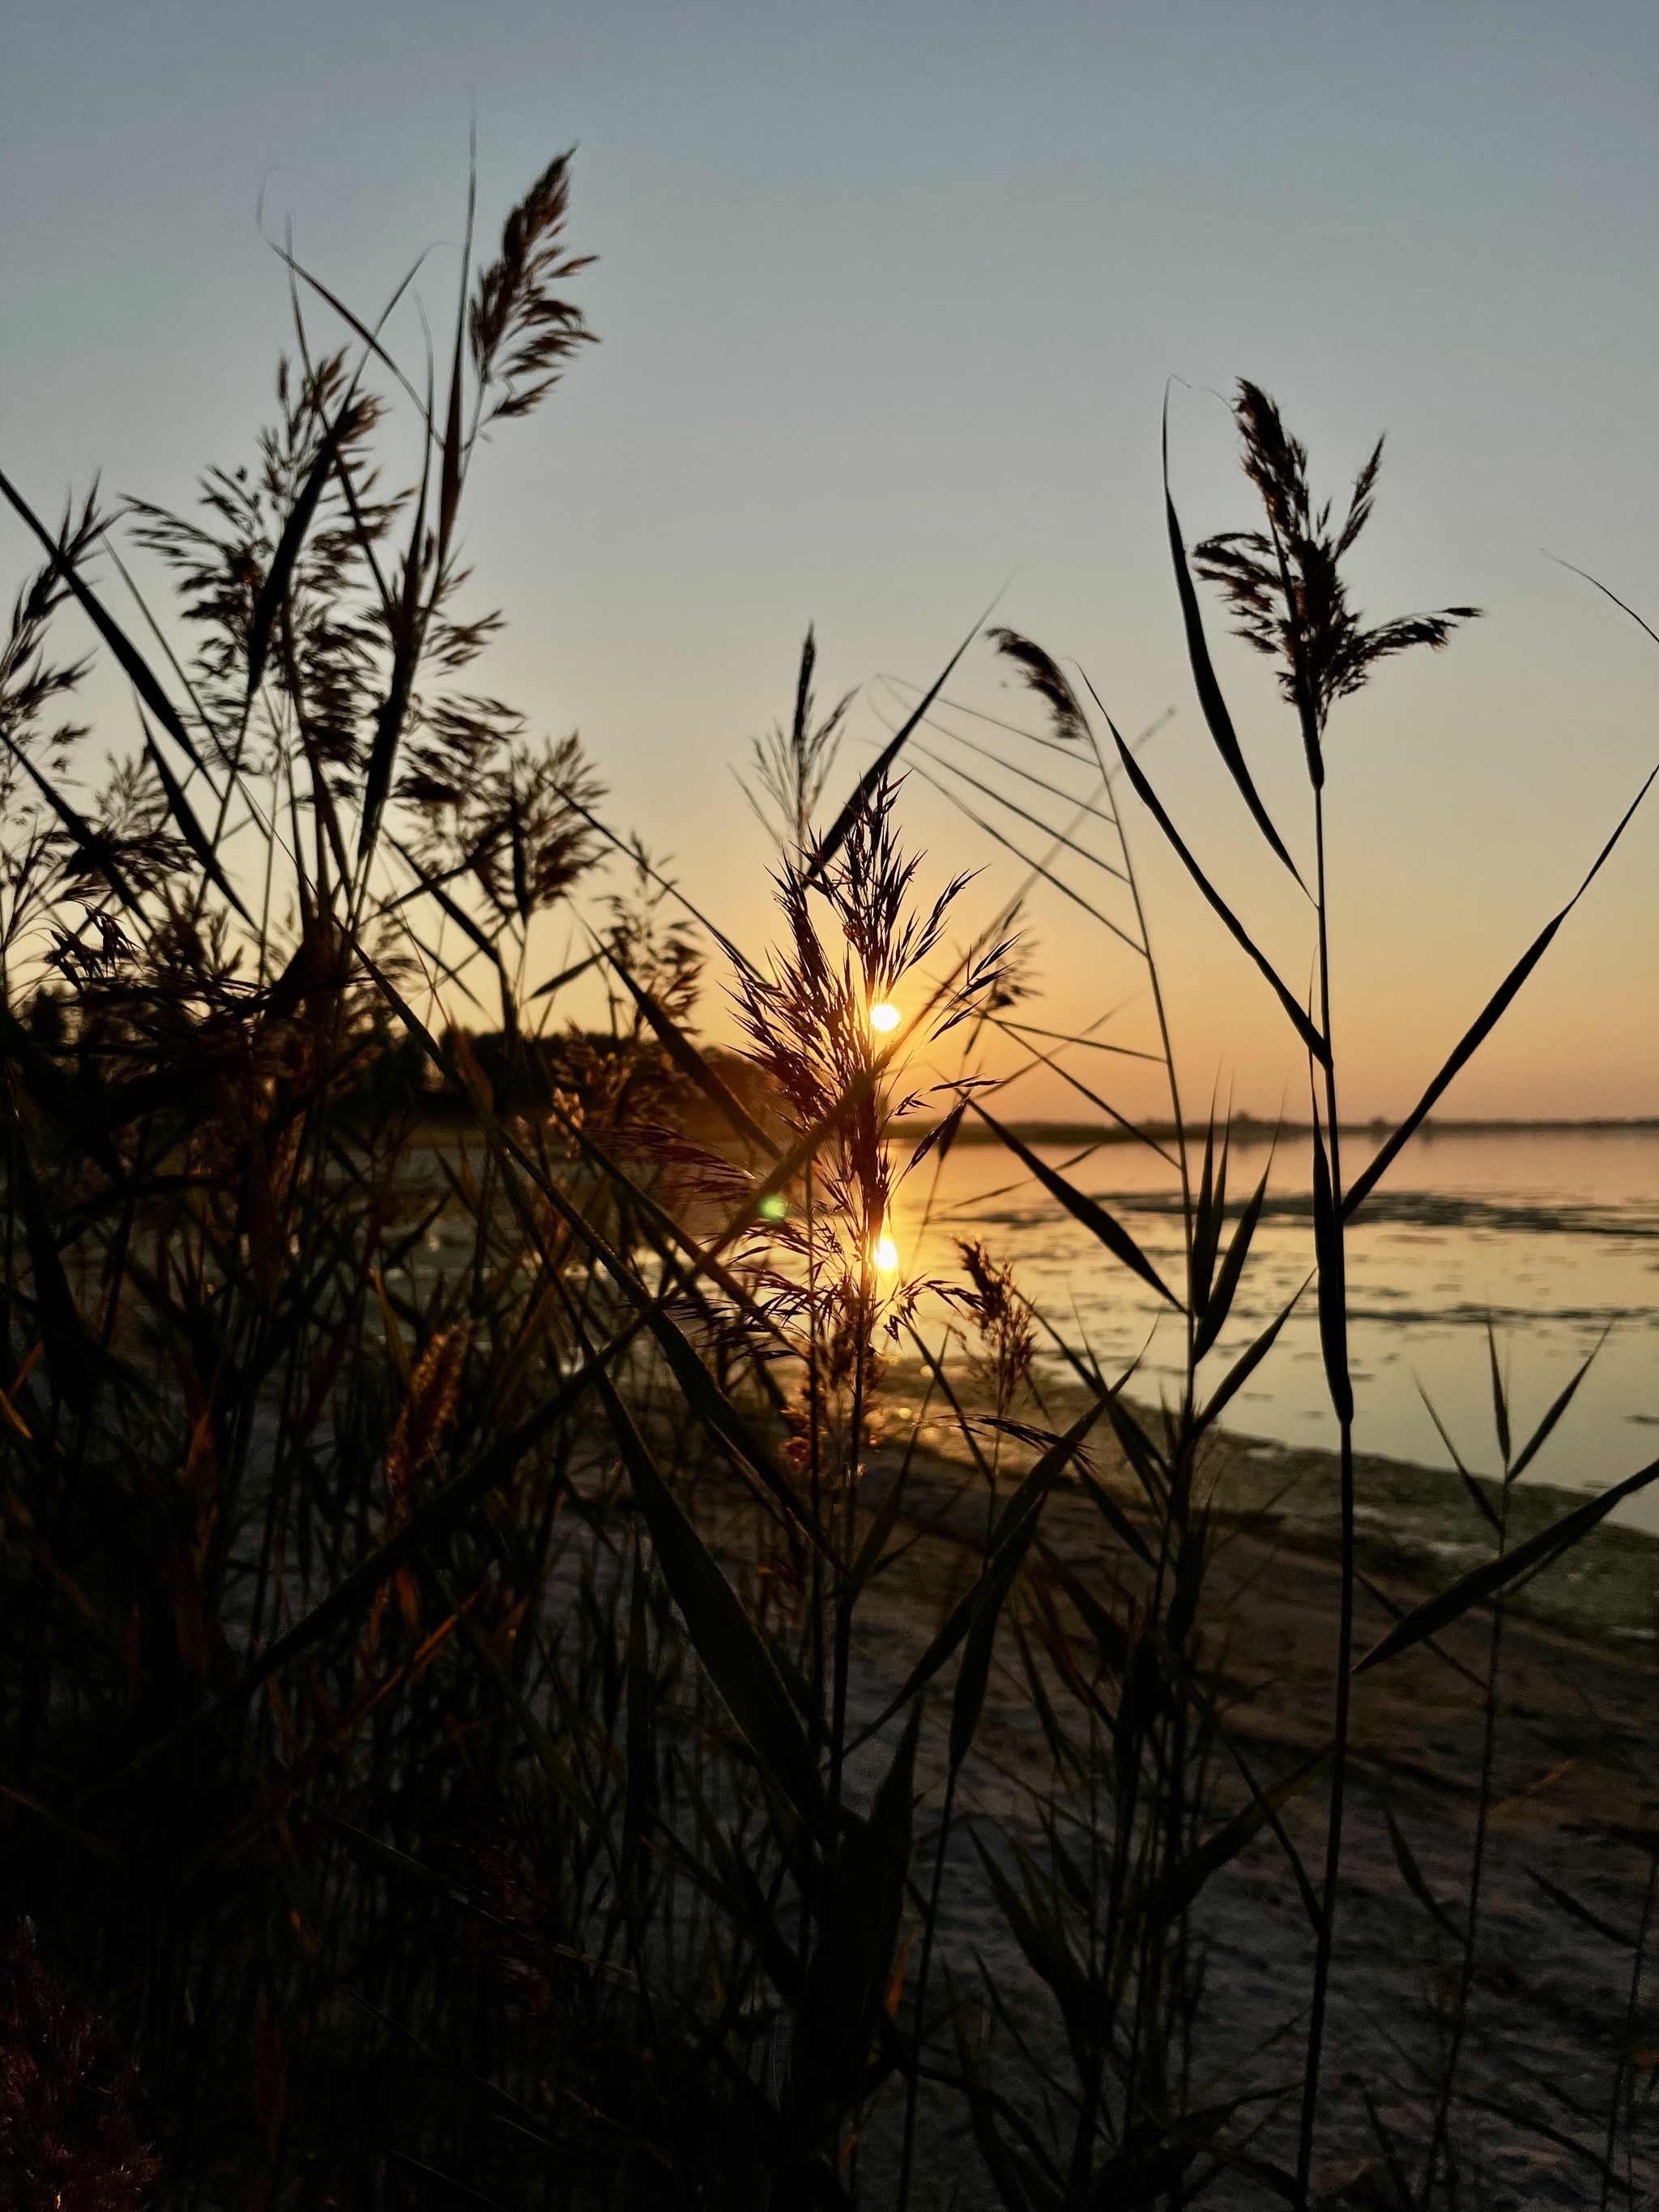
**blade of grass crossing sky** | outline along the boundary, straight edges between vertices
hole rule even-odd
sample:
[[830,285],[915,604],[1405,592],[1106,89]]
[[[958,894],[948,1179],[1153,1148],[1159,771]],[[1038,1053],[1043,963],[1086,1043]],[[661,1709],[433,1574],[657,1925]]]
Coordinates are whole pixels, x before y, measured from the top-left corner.
[[1166,398],[1163,433],[1163,471],[1167,528],[1189,660],[1201,708],[1212,738],[1264,838],[1299,884],[1303,880],[1254,785],[1228,708],[1213,670],[1195,590],[1169,483],[1168,409]]
[[1304,1043],[1322,1067],[1329,1065],[1329,1048],[1322,1035],[1208,879],[1187,846],[1115,725],[1109,726],[1121,762],[1138,795],[1151,811],[1205,899],[1269,983]]
[[814,854],[808,873],[809,882],[823,872],[839,850],[862,808],[882,781],[914,732],[921,725],[951,673],[978,635],[994,605],[994,600],[978,618],[913,713],[864,774]]
[[89,869],[105,880],[131,913],[142,916],[142,905],[136,890],[121,867],[110,840],[88,823],[5,731],[0,732],[10,751],[38,787],[84,858]]
[[263,678],[274,622],[285,598],[297,558],[313,522],[335,459],[347,413],[355,400],[355,383],[327,428],[321,446],[289,513],[276,550],[255,600],[248,633],[246,695],[251,701]]
[[0,471],[0,490],[49,553],[54,565],[152,713],[198,769],[204,765],[194,744],[178,714],[145,660],[70,562],[65,560],[59,546],[3,472]]
[[207,877],[251,927],[257,927],[243,902],[232,886],[183,790],[147,727],[143,731],[145,747],[156,770],[175,822]]
[[[364,890],[386,802],[390,793],[392,771],[408,710],[424,628],[421,603],[431,457],[430,443],[425,447],[422,478],[416,500],[401,591],[392,618],[392,663],[385,697],[376,715],[374,736],[365,772],[357,852],[358,898]],[[434,577],[434,598],[441,583],[441,577]]]
[[1350,1186],[1344,1201],[1344,1218],[1351,1218],[1374,1188],[1460,1072],[1493,1030],[1612,853],[1659,774],[1658,765],[1650,774],[1571,900],[1546,926],[1504,980],[1413,1109],[1364,1170]]

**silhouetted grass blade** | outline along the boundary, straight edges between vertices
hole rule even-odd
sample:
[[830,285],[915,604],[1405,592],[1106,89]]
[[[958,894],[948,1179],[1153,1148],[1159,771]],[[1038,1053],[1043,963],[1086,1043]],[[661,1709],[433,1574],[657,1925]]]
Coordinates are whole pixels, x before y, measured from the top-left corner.
[[596,952],[586,958],[563,969],[528,994],[529,1001],[552,995],[594,968],[604,957],[603,953]]
[[1231,1312],[1264,1201],[1268,1176],[1266,1172],[1236,1225],[1213,1289],[1206,1300],[1194,1343],[1194,1359],[1202,1359],[1212,1347]]
[[623,981],[649,1024],[677,1065],[718,1108],[734,1132],[775,1161],[780,1156],[780,1148],[753,1118],[683,1030],[648,991],[636,981],[612,946],[605,947],[605,956]]
[[1531,1868],[1524,1869],[1539,1889],[1570,1917],[1620,1948],[1635,1950],[1638,1940],[1627,1931],[1620,1929],[1565,1889]]
[[1322,1349],[1333,1407],[1340,1423],[1352,1423],[1353,1405],[1346,1346],[1346,1310],[1344,1256],[1322,1131],[1316,1116],[1313,1130],[1313,1225],[1317,1270],[1318,1309]]
[[1139,1276],[1177,1311],[1180,1304],[1127,1232],[1101,1206],[1044,1163],[1010,1130],[994,1120],[975,1099],[974,1109],[1007,1150],[1013,1153],[1050,1194],[1122,1263]]
[[877,1734],[882,1726],[939,1671],[966,1637],[974,1620],[980,1592],[994,1574],[1000,1574],[1012,1559],[1016,1570],[1036,1534],[1043,1499],[1099,1417],[1101,1404],[1097,1402],[1043,1454],[1005,1504],[998,1518],[981,1578],[956,1601],[924,1654],[875,1719],[860,1732],[848,1750],[854,1749]]
[[1116,1620],[1061,1557],[1038,1538],[1037,1545],[1046,1571],[1066,1593],[1094,1643],[1103,1663],[1120,1676],[1127,1672],[1133,1652],[1130,1632]]
[[1614,848],[1659,773],[1658,766],[1648,776],[1571,899],[1547,925],[1504,980],[1407,1118],[1392,1134],[1364,1172],[1351,1184],[1344,1201],[1344,1218],[1352,1217],[1447,1089],[1498,1024]]
[[1503,1523],[1480,1485],[1464,1463],[1449,1434],[1419,1379],[1417,1383],[1419,1395],[1441,1439],[1451,1458],[1469,1497],[1494,1533],[1500,1533]]
[[421,592],[427,548],[427,516],[431,454],[429,441],[423,447],[423,467],[418,493],[412,504],[410,536],[405,555],[401,592],[387,615],[393,654],[385,696],[376,714],[374,733],[364,775],[356,860],[360,877],[365,880],[391,787],[393,768],[407,716],[423,631]]
[[819,1775],[796,1709],[763,1637],[656,1468],[647,1446],[608,1378],[599,1376],[599,1389],[665,1583],[683,1615],[691,1642],[728,1711],[773,1784],[817,1833],[824,1831],[825,1812]]
[[425,1889],[441,1893],[456,1895],[443,1875],[416,1858],[349,1822],[325,1808],[319,1806],[318,1812],[333,1831],[383,1870]]
[[1656,1461],[1509,1552],[1468,1573],[1445,1591],[1415,1608],[1355,1665],[1354,1672],[1363,1672],[1436,1632],[1514,1579],[1563,1553],[1605,1518],[1613,1507],[1659,1477],[1659,1462]]
[[139,896],[121,866],[112,841],[86,820],[29,757],[20,749],[7,731],[0,730],[9,749],[41,793],[77,848],[89,870],[105,879],[131,913],[142,914]]
[[969,1101],[964,1097],[919,1141],[912,1154],[910,1166],[914,1170],[937,1146],[940,1165],[945,1161],[959,1130]]
[[1322,1036],[1200,868],[1114,724],[1111,730],[1119,756],[1136,792],[1152,813],[1207,902],[1271,986],[1304,1044],[1322,1066],[1329,1066],[1329,1048]]
[[160,779],[175,823],[209,879],[251,927],[256,927],[252,915],[228,878],[181,787],[146,726],[144,732],[145,746]]
[[1288,1802],[1310,1784],[1330,1754],[1323,1749],[1267,1789],[1174,1867],[1162,1879],[1146,1904],[1146,1917],[1152,1927],[1164,1926],[1187,1910],[1211,1876],[1238,1854]]
[[1569,1407],[1575,1394],[1606,1340],[1606,1331],[1548,1408],[1524,1447],[1507,1470],[1506,1480],[1511,1482],[1518,1479],[1535,1457]]
[[1507,1475],[1510,1456],[1511,1445],[1510,1418],[1507,1397],[1498,1359],[1494,1333],[1489,1316],[1486,1326],[1495,1430],[1502,1462]]
[[459,500],[464,465],[462,411],[465,345],[467,321],[466,303],[476,198],[476,166],[470,189],[465,242],[462,252],[459,294],[457,306],[445,429],[440,471],[437,538],[434,566],[440,576],[445,572]]
[[0,1003],[0,1053],[18,1069],[26,1092],[41,1113],[87,1149],[112,1179],[119,1179],[122,1170],[104,1135],[88,1126],[93,1106],[76,1083],[57,1065],[7,1006]]
[[1257,825],[1270,847],[1300,884],[1301,877],[1255,787],[1212,665],[1176,512],[1169,489],[1167,418],[1164,428],[1164,466],[1167,527],[1189,659],[1201,708],[1214,743]]
[[597,1827],[599,1815],[569,1764],[553,1741],[541,1720],[501,1662],[489,1638],[447,1589],[446,1594],[467,1638],[507,1701],[533,1753],[556,1793],[585,1826]]
[[949,1764],[953,1771],[959,1768],[971,1745],[981,1717],[999,1620],[1038,1524],[1038,1511],[1035,1507],[1020,1521],[1013,1540],[1000,1547],[976,1588],[967,1627],[963,1654],[953,1694],[948,1741]]
[[994,824],[969,807],[959,794],[920,768],[910,771],[950,801],[957,811],[1028,869],[1032,878],[1044,881],[1143,959],[1146,950],[1136,939],[1078,892],[1044,862],[1033,859]]
[[657,1792],[657,1743],[653,1721],[653,1687],[650,1684],[650,1653],[646,1646],[646,1563],[635,1543],[629,1592],[629,1776],[622,1805],[622,1880],[625,1887],[632,1883]]
[[848,1607],[854,1603],[880,1561],[882,1551],[896,1522],[906,1486],[909,1456],[895,1473],[880,1504],[865,1532],[847,1578],[846,1601]]
[[1086,2047],[1090,2029],[1091,1990],[1061,1924],[1042,1902],[1026,1863],[1026,1894],[1023,1897],[975,1829],[972,1839],[1004,1918],[1030,1966],[1054,1996],[1071,2033]]
[[[493,939],[477,923],[447,891],[425,867],[413,851],[401,840],[394,837],[389,842],[416,876],[425,891],[499,972],[501,967],[499,948]],[[582,967],[591,966],[599,956],[596,955]],[[560,981],[568,978],[555,978],[555,986]]]
[[25,1235],[33,1279],[35,1323],[45,1346],[48,1373],[58,1395],[71,1404],[82,1404],[94,1375],[97,1349],[85,1329],[70,1290],[46,1203],[24,1144],[15,1141],[11,1148],[11,1164],[22,1210]]
[[1308,1286],[1304,1284],[1291,1301],[1238,1358],[1206,1402],[1199,1419],[1200,1429],[1212,1425],[1267,1356]]
[[527,854],[520,802],[515,792],[508,804],[512,878],[515,906],[521,921],[528,924],[532,910],[529,889]]
[[[1124,2144],[1095,2171],[1086,2203],[1090,2212],[1139,2212],[1172,2197],[1179,2198],[1183,2175],[1202,2151],[1210,2153],[1224,2166],[1236,2161],[1212,2140],[1221,2125],[1249,2100],[1240,2097],[1224,2105],[1166,2122],[1140,2119],[1125,2131]],[[1237,2161],[1240,2168],[1277,2194],[1279,2170],[1269,2162],[1244,2156]],[[1306,2203],[1306,2191],[1291,2181],[1291,2201],[1300,2208]]]
[[254,603],[248,631],[246,695],[251,701],[258,689],[264,672],[275,620],[287,593],[296,560],[310,529],[337,452],[340,436],[355,396],[355,386],[329,424],[320,447],[290,511]]
[[1198,1196],[1193,1218],[1189,1261],[1189,1303],[1194,1314],[1202,1316],[1209,1297],[1219,1237],[1221,1195],[1215,1188],[1214,1127],[1212,1117],[1206,1126],[1205,1149]]
[[[1154,1565],[1153,1557],[1145,1538],[1103,1484],[1085,1467],[1081,1470],[1085,1486],[1102,1516],[1115,1534],[1149,1567]],[[1109,1400],[1109,1408],[1115,1401]]]
[[374,329],[366,325],[339,295],[331,290],[281,246],[272,247],[293,276],[310,289],[350,328],[373,356],[380,360],[400,385],[421,416],[423,430],[428,442],[436,434],[428,393],[425,401],[389,350],[382,344],[379,334],[388,321],[395,307],[419,273],[425,254],[414,263],[392,294]]
[[1113,1431],[1128,1464],[1140,1481],[1155,1511],[1161,1514],[1165,1506],[1169,1473],[1167,1463],[1125,1401],[1121,1388],[1105,1392],[1103,1401]]
[[1462,1946],[1465,1940],[1465,1930],[1460,1927],[1449,1909],[1436,1899],[1391,1808],[1384,1808],[1386,1823],[1395,1859],[1406,1884],[1432,1919],[1455,1944]]
[[[1013,2129],[1023,2117],[989,2086],[984,2052],[969,2036],[966,2007],[952,2006],[950,2019],[957,2051],[961,2078],[976,2148],[1006,2212],[1064,2212],[1066,2199],[1058,2175],[1050,2179],[1052,2166],[1037,2144],[1030,2146],[1030,2156],[1022,2159],[1005,2142],[996,2123],[999,2114]],[[1014,1895],[994,1861],[987,1869],[1006,1918],[1004,1894]],[[1042,1971],[1033,1960],[1034,1971]]]
[[754,976],[759,973],[738,945],[721,931],[684,892],[679,885],[653,866],[637,844],[618,835],[567,787],[555,783],[551,787],[562,803],[582,819],[617,852],[625,857],[629,863],[669,896],[704,929],[739,971]]
[[[1019,1042],[1030,1054],[1034,1063],[1046,1066],[1107,1117],[1170,1165],[1177,1165],[1176,1156],[1146,1130],[1079,1079],[1047,1052],[1023,1037]],[[998,1023],[997,1026],[1006,1029],[1007,1025]],[[1144,948],[1133,946],[1138,953]]]
[[55,567],[115,656],[144,702],[198,769],[203,769],[203,762],[183,722],[144,659],[71,563],[64,559],[62,550],[3,472],[0,471],[0,490],[46,549]]
[[706,1425],[760,1481],[797,1527],[822,1551],[826,1542],[806,1507],[779,1471],[769,1453],[743,1414],[720,1389],[689,1340],[658,1304],[644,1309],[647,1324],[689,1405]]
[[823,872],[840,849],[851,827],[916,728],[921,725],[949,678],[980,631],[986,617],[980,616],[915,709],[866,770],[826,835],[816,847],[807,876],[809,883]]
[[[1054,829],[1048,820],[1017,804],[1004,793],[939,754],[918,747],[917,757],[942,769],[1027,824],[1039,830],[1053,846],[1068,851],[1090,866],[1121,882],[1127,882],[1124,872],[1073,836]],[[1009,764],[1012,773],[1021,772]]]
[[891,1975],[911,1859],[915,1757],[921,1716],[914,1711],[866,1820],[853,1820],[834,1869],[829,1899],[798,2010],[791,2070],[791,2101],[809,2139],[869,2089],[869,2061]]

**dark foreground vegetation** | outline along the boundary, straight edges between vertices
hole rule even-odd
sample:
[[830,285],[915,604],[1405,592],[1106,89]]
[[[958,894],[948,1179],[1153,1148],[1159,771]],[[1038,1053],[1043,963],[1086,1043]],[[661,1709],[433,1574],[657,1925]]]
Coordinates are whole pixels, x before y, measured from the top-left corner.
[[[536,742],[519,714],[469,686],[494,621],[469,610],[457,519],[488,428],[501,443],[586,343],[556,161],[507,220],[491,259],[468,256],[452,342],[411,365],[301,270],[276,423],[190,515],[73,507],[55,532],[0,483],[40,545],[1,661],[4,1345],[0,1346],[0,2193],[21,2208],[1638,2203],[1653,2190],[1653,2011],[1644,1977],[1659,1863],[1640,1759],[1616,1731],[1570,1808],[1577,1841],[1516,1825],[1505,1603],[1656,1472],[1512,1529],[1519,1476],[1572,1390],[1528,1435],[1493,1356],[1498,1480],[1465,1480],[1482,1561],[1430,1597],[1377,1584],[1358,1554],[1343,1231],[1565,916],[1527,953],[1364,1173],[1346,1174],[1326,930],[1324,759],[1340,703],[1394,654],[1444,644],[1467,609],[1364,627],[1341,563],[1370,514],[1378,455],[1341,513],[1316,505],[1306,458],[1260,391],[1240,387],[1244,464],[1263,507],[1190,558],[1168,515],[1201,711],[1238,791],[1241,834],[1263,839],[1306,892],[1316,991],[1292,988],[1200,871],[1139,761],[1041,648],[1005,630],[1044,720],[972,800],[1025,886],[969,928],[962,884],[924,892],[896,807],[938,684],[841,807],[828,806],[842,709],[821,713],[809,640],[793,714],[750,763],[780,890],[777,946],[726,942],[612,817],[574,739]],[[1314,1231],[1306,1294],[1340,1424],[1334,1562],[1243,1571],[1260,1517],[1215,1491],[1223,1415],[1285,1317],[1228,1368],[1216,1348],[1263,1201],[1231,1186],[1228,1129],[1191,1133],[1121,805],[1173,847],[1307,1050]],[[1079,854],[1103,961],[1131,969],[1169,1087],[1156,1126],[1116,1113],[1108,1083],[1067,1079],[1161,1158],[1182,1199],[1185,1267],[1166,1282],[1120,1225],[1006,1126],[983,1060],[992,1042],[1066,1047],[1019,1023],[1029,886]],[[948,1284],[906,1279],[888,1230],[899,1181],[925,1179],[962,1130],[989,1135],[1168,1306],[1186,1382],[1156,1412],[976,1244]],[[1516,1973],[1484,1912],[1500,1859],[1570,1952],[1596,1960],[1564,2072],[1492,2046]],[[1310,823],[1288,841],[1252,781],[1212,671],[1194,576],[1274,664],[1310,776]],[[1455,1821],[1352,1756],[1356,1698],[1413,1710],[1468,1746]],[[88,622],[132,685],[137,738],[99,788],[59,619]],[[1334,2063],[1334,2008],[1386,2006],[1383,2054]],[[1374,1875],[1398,1896],[1416,1946],[1405,1988],[1378,1939]],[[692,1041],[710,980],[733,994],[740,1059]],[[178,600],[151,624],[119,547],[170,572]],[[916,1449],[918,1394],[957,1432],[953,1465]],[[1345,1822],[1366,1814],[1366,1883],[1345,1886]],[[602,982],[609,1024],[571,1024],[564,994]],[[553,914],[577,946],[545,975],[531,957]],[[414,466],[396,490],[386,441],[412,423]],[[1609,1699],[1650,1698],[1650,1677],[1607,1674]]]

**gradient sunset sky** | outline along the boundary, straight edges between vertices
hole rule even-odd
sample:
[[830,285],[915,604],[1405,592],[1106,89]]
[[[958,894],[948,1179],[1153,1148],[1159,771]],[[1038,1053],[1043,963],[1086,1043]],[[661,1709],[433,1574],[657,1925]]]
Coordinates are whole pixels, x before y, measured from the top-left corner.
[[[1177,709],[1144,757],[1195,845],[1298,985],[1308,971],[1306,910],[1256,852],[1197,714],[1161,531],[1158,420],[1170,379],[1175,488],[1189,538],[1249,520],[1221,393],[1243,373],[1274,392],[1338,495],[1380,429],[1389,434],[1377,516],[1355,567],[1359,599],[1373,616],[1472,600],[1490,613],[1445,653],[1395,663],[1335,720],[1331,749],[1340,1035],[1355,1114],[1399,1112],[1537,927],[1565,899],[1659,754],[1659,647],[1546,551],[1589,568],[1659,626],[1659,14],[1650,3],[1118,4],[607,0],[587,5],[421,0],[11,0],[0,38],[0,428],[7,470],[43,509],[101,468],[106,487],[181,506],[202,464],[240,459],[265,418],[288,300],[255,211],[355,302],[374,302],[418,253],[433,322],[449,316],[474,112],[485,232],[554,151],[578,143],[572,243],[601,257],[579,295],[600,338],[530,425],[507,425],[474,473],[468,529],[479,598],[510,618],[484,682],[553,733],[579,727],[612,789],[611,817],[641,832],[733,936],[766,941],[765,843],[726,769],[787,706],[801,632],[817,623],[826,693],[890,675],[926,682],[1000,586],[997,617],[1083,664],[1126,730]],[[1446,1103],[1460,1115],[1659,1115],[1659,793],[1505,1026]],[[1291,1042],[1265,991],[1168,862],[1145,817],[1133,824],[1190,1082],[1267,1115],[1306,1091]],[[1263,665],[1229,643],[1211,606],[1218,662],[1264,794],[1305,847],[1301,749]],[[1139,985],[1077,910],[1048,896],[1031,913],[1054,1027],[1086,1023]],[[1013,884],[1014,866],[915,781],[905,817],[940,870],[987,861],[981,908]],[[892,694],[872,687],[855,707],[842,785],[866,763]],[[952,690],[994,713],[1015,703],[983,647]],[[1030,1085],[1021,1111],[1072,1111],[1057,1086]],[[7,523],[0,557],[9,586],[26,554]]]

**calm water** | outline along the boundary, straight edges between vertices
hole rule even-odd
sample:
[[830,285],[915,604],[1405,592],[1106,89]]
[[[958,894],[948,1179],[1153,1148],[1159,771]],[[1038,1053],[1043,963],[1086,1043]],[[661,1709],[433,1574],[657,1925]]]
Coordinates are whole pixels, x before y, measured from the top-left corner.
[[[1359,1449],[1450,1468],[1418,1391],[1425,1389],[1468,1465],[1498,1471],[1485,1326],[1490,1316],[1508,1379],[1516,1449],[1604,1331],[1607,1338],[1569,1412],[1533,1465],[1540,1480],[1595,1490],[1659,1456],[1659,1130],[1465,1133],[1448,1129],[1419,1136],[1349,1230],[1351,1345]],[[914,1274],[954,1272],[953,1237],[981,1236],[1064,1334],[1086,1340],[1109,1374],[1141,1357],[1141,1395],[1177,1387],[1182,1348],[1178,1322],[1001,1151],[977,1144],[954,1150],[943,1168],[925,1227],[930,1166],[910,1178],[896,1226],[904,1267]],[[1212,1383],[1292,1295],[1312,1264],[1305,1137],[1280,1144],[1242,1293],[1203,1373]],[[1116,1215],[1174,1286],[1182,1264],[1179,1210],[1169,1170],[1141,1147],[1113,1143],[1077,1159],[1077,1147],[1043,1147],[1043,1158]],[[1311,1291],[1228,1416],[1235,1430],[1299,1445],[1334,1445]],[[1266,1145],[1236,1146],[1230,1173],[1230,1211],[1243,1204],[1268,1164]],[[1635,1523],[1659,1532],[1659,1482],[1624,1511]],[[1347,1137],[1344,1165],[1351,1179],[1373,1148]]]

